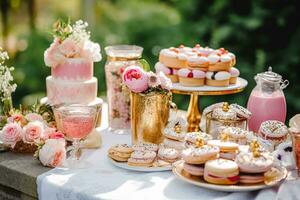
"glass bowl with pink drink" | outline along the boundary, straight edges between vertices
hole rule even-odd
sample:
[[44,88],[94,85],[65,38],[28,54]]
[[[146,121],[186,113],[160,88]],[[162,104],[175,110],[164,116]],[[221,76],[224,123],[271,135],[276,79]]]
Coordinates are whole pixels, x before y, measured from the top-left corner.
[[67,161],[69,163],[66,163],[68,167],[77,167],[74,165],[80,165],[79,161],[80,155],[80,141],[88,136],[92,132],[96,125],[97,109],[95,106],[90,106],[78,104],[62,104],[53,107],[53,109],[58,130],[65,134],[67,140],[72,141],[72,147],[68,148],[71,150],[70,157]]

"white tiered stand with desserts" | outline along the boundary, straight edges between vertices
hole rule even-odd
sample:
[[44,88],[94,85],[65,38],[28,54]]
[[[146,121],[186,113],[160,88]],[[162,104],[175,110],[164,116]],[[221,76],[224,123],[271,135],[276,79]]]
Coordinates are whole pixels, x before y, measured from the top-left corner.
[[199,129],[199,125],[201,118],[201,114],[199,106],[199,102],[200,96],[210,96],[225,95],[238,93],[243,91],[248,84],[247,80],[244,79],[238,76],[236,84],[233,84],[226,87],[217,87],[209,86],[189,87],[184,86],[179,83],[173,83],[172,92],[172,93],[177,94],[186,95],[190,95],[190,100],[188,110],[187,118],[189,125],[189,131],[198,131]]

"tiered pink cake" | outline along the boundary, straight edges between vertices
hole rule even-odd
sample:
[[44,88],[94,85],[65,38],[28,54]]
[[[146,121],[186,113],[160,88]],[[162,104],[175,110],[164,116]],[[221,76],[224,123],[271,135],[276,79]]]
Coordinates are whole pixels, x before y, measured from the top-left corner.
[[44,60],[46,65],[51,68],[51,76],[46,77],[47,98],[41,99],[42,103],[48,103],[53,105],[60,104],[81,104],[98,105],[102,104],[102,100],[97,97],[97,78],[93,77],[93,63],[101,61],[101,52],[100,45],[91,41],[90,38],[90,32],[86,31],[88,24],[79,19],[73,25],[60,21],[56,22],[53,31],[54,35],[54,39],[51,45],[44,53]]
[[95,101],[97,96],[97,78],[93,77],[93,62],[86,59],[80,58],[69,58],[63,63],[51,68],[51,76],[48,76],[46,80],[47,91],[47,95],[49,103],[53,104],[68,103],[75,103],[88,104]]

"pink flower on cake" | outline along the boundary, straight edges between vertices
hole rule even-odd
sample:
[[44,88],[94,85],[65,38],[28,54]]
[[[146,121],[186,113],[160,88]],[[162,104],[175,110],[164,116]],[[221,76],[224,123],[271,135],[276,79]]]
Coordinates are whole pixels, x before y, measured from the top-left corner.
[[148,77],[146,72],[142,69],[139,67],[133,66],[125,69],[125,70],[122,77],[123,79],[124,84],[132,91],[137,93],[142,92],[148,89]]
[[102,57],[100,51],[101,51],[100,46],[98,43],[96,43],[89,41],[85,41],[84,46],[83,44],[82,56],[87,58],[95,62],[97,62],[101,61]]
[[22,137],[24,142],[29,143],[40,142],[38,141],[45,138],[44,131],[44,124],[42,122],[38,121],[32,121],[34,122],[30,122],[25,126],[23,128]]
[[48,139],[39,151],[39,159],[44,166],[55,167],[60,166],[64,163],[66,159],[65,140],[63,139]]
[[161,84],[161,86],[163,89],[170,90],[172,87],[172,83],[170,79],[162,72],[160,72],[159,71],[158,78]]
[[51,67],[55,67],[64,61],[65,58],[60,51],[59,48],[60,42],[59,44],[59,39],[56,38],[52,44],[50,46],[44,53],[44,61],[47,66]]
[[16,143],[22,139],[22,130],[21,126],[17,123],[9,123],[5,125],[0,135],[2,141],[5,145],[9,145],[13,149],[16,144]]
[[59,50],[64,57],[69,58],[80,57],[80,48],[78,44],[73,40],[69,38],[68,38],[64,40],[58,48],[59,48]]
[[25,119],[30,122],[33,121],[43,121],[43,117],[39,114],[35,113],[28,113],[27,115],[26,113]]
[[149,87],[158,87],[160,85],[160,81],[155,73],[151,72],[149,72],[147,73],[148,77],[148,83]]

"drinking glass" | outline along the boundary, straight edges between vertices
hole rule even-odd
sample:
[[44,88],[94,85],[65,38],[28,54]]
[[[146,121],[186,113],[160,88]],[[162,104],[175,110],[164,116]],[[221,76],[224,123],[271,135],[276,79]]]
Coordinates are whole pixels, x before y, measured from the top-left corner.
[[80,140],[81,140],[87,137],[89,133],[91,133],[94,128],[96,123],[97,111],[96,107],[76,104],[69,105],[60,105],[54,107],[54,113],[57,124],[58,130],[65,134],[67,140],[72,141],[72,146],[70,147],[71,151],[70,152],[70,156],[67,161],[66,166],[70,168],[84,168],[88,163],[83,161],[79,161],[80,155]]

